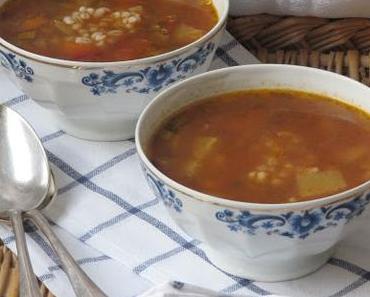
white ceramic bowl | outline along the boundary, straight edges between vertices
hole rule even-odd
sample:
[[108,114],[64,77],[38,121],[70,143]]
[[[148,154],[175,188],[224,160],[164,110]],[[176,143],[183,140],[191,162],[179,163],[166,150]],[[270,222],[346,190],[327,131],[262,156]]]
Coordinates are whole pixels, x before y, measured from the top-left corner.
[[[128,61],[114,62],[76,62],[51,58],[34,54],[17,47],[0,38],[0,63],[8,75],[25,93],[42,106],[52,112],[59,126],[68,133],[78,137],[95,140],[120,140],[133,137],[136,123],[140,113],[149,102],[162,90],[180,80],[207,71],[224,31],[229,7],[229,0],[213,0],[219,15],[219,20],[212,30],[198,40],[184,47],[171,52],[152,57]],[[7,0],[0,0],[0,6],[4,4]]]
[[304,202],[285,204],[264,204],[237,202],[207,195],[183,186],[163,174],[150,162],[145,153],[150,138],[161,123],[171,114],[192,102],[213,95],[242,89],[261,88],[292,88],[329,95],[359,107],[370,113],[370,89],[351,79],[325,71],[305,67],[281,65],[251,65],[224,69],[203,74],[180,83],[168,89],[155,98],[144,111],[139,120],[136,132],[136,142],[139,156],[148,182],[156,194],[164,203],[175,222],[189,235],[204,242],[207,254],[212,261],[225,271],[247,278],[262,281],[280,281],[300,277],[317,269],[327,261],[332,254],[334,247],[350,229],[355,226],[356,220],[370,202],[370,181],[348,191],[328,197]]

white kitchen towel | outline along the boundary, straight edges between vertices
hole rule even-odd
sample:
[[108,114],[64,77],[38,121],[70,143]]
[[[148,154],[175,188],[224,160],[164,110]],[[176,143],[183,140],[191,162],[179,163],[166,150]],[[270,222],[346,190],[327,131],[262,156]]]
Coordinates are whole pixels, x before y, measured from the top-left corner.
[[235,16],[240,15],[250,15],[264,13],[283,15],[312,16],[333,18],[350,17],[370,17],[370,0],[230,0],[231,9],[230,13]]
[[[145,292],[138,297],[221,297],[219,292],[217,292],[203,288],[191,285],[176,281],[171,281],[173,282],[168,282],[154,287]],[[280,295],[264,295],[267,297],[285,297]],[[243,295],[232,295],[235,297],[247,297],[249,296]],[[225,296],[227,295],[222,295]]]
[[[148,280],[132,272],[132,270],[119,262],[112,259],[107,256],[83,243],[61,228],[57,226],[53,226],[54,231],[71,253],[76,261],[97,284],[110,297],[130,297],[135,296],[151,288],[154,284]],[[38,232],[34,226],[30,224],[26,224],[27,238],[27,244],[30,251],[33,267],[40,280],[58,297],[74,297],[75,295],[66,275],[61,269],[59,261],[53,252],[50,246],[43,236]],[[0,234],[1,238],[4,242],[12,251],[16,253],[14,235],[10,231],[10,227],[0,225]],[[0,74],[0,81],[2,77]]]
[[[360,219],[363,223],[358,231],[352,234],[339,246],[336,254],[322,269],[302,279],[278,283],[267,283],[255,282],[226,273],[211,263],[202,248],[204,244],[188,236],[177,227],[168,215],[163,205],[156,199],[148,187],[140,167],[133,141],[115,142],[94,142],[81,140],[67,135],[55,126],[50,115],[12,85],[4,76],[0,76],[0,97],[2,102],[19,112],[33,125],[45,146],[58,188],[58,197],[46,212],[49,218],[63,230],[59,231],[66,235],[62,239],[73,251],[91,277],[112,297],[127,297],[139,294],[152,285],[174,280],[209,289],[217,292],[221,295],[234,293],[238,295],[255,296],[262,296],[274,294],[295,297],[369,297],[370,288],[370,211],[366,212]],[[72,293],[67,292],[68,283],[55,262],[53,253],[39,234],[31,229],[28,238],[31,245],[32,258],[37,267],[36,271],[58,297],[73,297]],[[257,62],[254,58],[230,36],[226,35],[217,51],[212,67],[217,68]],[[0,230],[0,235],[10,247],[14,249],[14,239],[6,228]]]

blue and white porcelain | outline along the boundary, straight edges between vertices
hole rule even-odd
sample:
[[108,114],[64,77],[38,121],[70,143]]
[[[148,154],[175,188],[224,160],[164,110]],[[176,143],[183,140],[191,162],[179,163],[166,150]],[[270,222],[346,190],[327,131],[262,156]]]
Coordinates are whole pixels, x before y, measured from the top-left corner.
[[368,208],[370,201],[370,181],[348,191],[327,197],[309,201],[285,204],[263,204],[238,202],[211,196],[188,188],[167,177],[154,166],[146,156],[147,143],[163,120],[186,105],[211,95],[243,89],[264,88],[292,88],[329,95],[356,106],[370,113],[370,88],[343,76],[320,70],[305,67],[282,65],[249,65],[217,70],[188,79],[166,90],[154,99],[143,112],[139,120],[136,132],[136,141],[138,153],[148,182],[156,195],[161,199],[176,223],[190,236],[203,242],[207,254],[211,261],[225,271],[243,277],[260,281],[279,281],[297,278],[312,272],[322,266],[334,252],[335,245],[351,230],[359,223],[358,219]]
[[[198,40],[184,47],[171,52],[151,57],[129,61],[111,62],[79,62],[56,59],[34,54],[17,47],[0,38],[0,66],[16,84],[35,101],[51,112],[58,125],[69,134],[82,138],[94,140],[121,140],[133,137],[136,123],[140,114],[147,104],[160,92],[169,86],[179,81],[207,71],[210,65],[216,49],[225,29],[229,6],[229,0],[213,0],[219,15],[219,20],[212,30]],[[0,6],[4,4],[6,0],[0,0]]]

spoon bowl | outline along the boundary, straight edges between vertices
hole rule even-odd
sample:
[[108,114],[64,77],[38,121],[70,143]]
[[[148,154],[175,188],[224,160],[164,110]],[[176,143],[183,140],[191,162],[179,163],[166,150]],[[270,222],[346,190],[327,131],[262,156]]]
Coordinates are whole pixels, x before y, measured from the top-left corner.
[[0,171],[0,187],[2,190],[0,194],[0,209],[1,217],[9,217],[10,211],[17,210],[25,211],[36,208],[42,203],[48,192],[49,188],[49,167],[47,157],[39,139],[34,131],[30,126],[19,114],[7,107],[0,105],[0,134],[1,138],[0,145],[0,160],[1,164]]
[[[38,207],[39,210],[41,210],[45,208],[46,206],[50,205],[56,196],[57,194],[54,178],[52,171],[50,171],[50,175],[49,188],[47,195]],[[11,224],[9,217],[7,213],[3,214],[0,214],[0,224],[5,224],[10,226]]]

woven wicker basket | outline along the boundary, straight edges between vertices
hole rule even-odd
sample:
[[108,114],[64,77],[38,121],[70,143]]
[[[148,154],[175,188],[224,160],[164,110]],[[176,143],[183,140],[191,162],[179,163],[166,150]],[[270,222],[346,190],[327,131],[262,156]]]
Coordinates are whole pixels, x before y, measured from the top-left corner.
[[[249,50],[265,63],[279,63],[303,65],[334,71],[341,74],[349,76],[370,86],[370,19],[355,18],[351,19],[328,19],[308,17],[287,17],[268,15],[254,15],[229,19],[228,30]],[[0,245],[0,297],[18,297],[19,278],[16,257],[5,247]],[[54,297],[42,283],[40,289],[44,297]]]
[[359,18],[337,19],[329,19],[310,17],[278,16],[267,15],[256,15],[233,18],[229,20],[228,29],[241,43],[264,63],[275,63],[294,64],[314,67],[336,72],[360,81],[370,86],[370,75],[369,71],[370,65],[370,19]]
[[[18,265],[17,261],[15,257],[9,249],[4,246],[5,245],[0,244],[0,297],[18,297],[19,295],[18,290],[19,292],[19,280]],[[43,297],[54,297],[50,291],[42,284],[40,282],[40,290]]]

